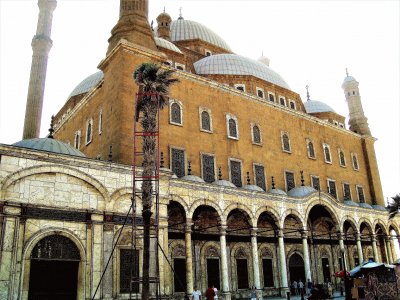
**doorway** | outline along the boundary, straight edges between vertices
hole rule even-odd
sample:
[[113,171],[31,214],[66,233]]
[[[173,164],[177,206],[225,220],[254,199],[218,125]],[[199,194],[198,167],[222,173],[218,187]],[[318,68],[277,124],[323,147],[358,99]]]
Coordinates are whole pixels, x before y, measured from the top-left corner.
[[28,300],[48,300],[52,299],[65,300],[77,300],[77,292],[78,274],[80,259],[79,251],[74,243],[66,237],[59,235],[52,235],[40,240],[34,248],[31,255]]
[[327,258],[322,258],[322,267],[324,282],[331,282],[330,272],[329,259]]
[[174,292],[185,292],[186,290],[186,259],[184,258],[174,258]]
[[297,281],[301,280],[304,284],[305,282],[305,275],[304,260],[299,254],[295,253],[290,257],[289,261],[289,265],[290,281],[292,282],[296,280]]
[[214,258],[210,258],[208,259],[207,260],[207,277],[208,285],[210,286],[212,285],[219,290],[220,290],[220,276],[219,259]]

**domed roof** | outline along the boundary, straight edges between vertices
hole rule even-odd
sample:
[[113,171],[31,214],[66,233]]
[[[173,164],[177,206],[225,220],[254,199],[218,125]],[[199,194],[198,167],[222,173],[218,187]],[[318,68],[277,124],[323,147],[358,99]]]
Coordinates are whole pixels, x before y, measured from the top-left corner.
[[221,186],[230,187],[236,188],[236,187],[232,182],[225,180],[217,180],[212,183],[212,184]]
[[386,211],[386,208],[380,205],[374,204],[376,205],[372,205],[373,208],[377,210],[384,211]]
[[157,46],[167,49],[168,49],[175,52],[182,54],[181,50],[179,48],[169,41],[158,37],[154,37],[155,41]]
[[313,100],[309,100],[305,102],[304,101],[304,105],[307,113],[311,113],[328,112],[335,112],[330,106],[320,101]]
[[215,55],[208,56],[194,63],[194,67],[197,74],[205,75],[209,74],[224,75],[251,75],[290,90],[289,86],[281,76],[270,68],[265,64],[236,54],[217,54]]
[[358,205],[361,207],[368,208],[372,209],[373,208],[370,204],[366,203],[359,203]]
[[282,190],[274,188],[271,188],[268,192],[272,194],[279,195],[287,195],[287,193]]
[[187,175],[182,177],[181,178],[181,179],[189,181],[197,182],[201,183],[205,183],[205,181],[201,178],[197,176],[193,175]]
[[68,99],[74,96],[86,93],[91,91],[104,77],[103,71],[99,71],[89,76],[78,84],[71,93],[68,97]]
[[300,198],[305,197],[312,193],[316,192],[316,189],[313,188],[309,186],[298,186],[288,191],[288,196]]
[[344,204],[351,206],[353,206],[357,207],[360,206],[356,203],[350,200],[346,200],[345,199]]
[[55,139],[51,138],[36,138],[32,139],[25,139],[13,144],[13,146],[30,149],[42,151],[51,152],[59,154],[71,155],[75,156],[86,157],[83,153],[77,149],[65,143]]
[[343,83],[354,81],[356,81],[356,79],[352,76],[348,76],[350,75],[346,76]]
[[241,188],[243,189],[250,190],[248,191],[253,191],[264,192],[264,190],[260,187],[256,185],[245,185]]
[[186,20],[180,18],[177,20],[172,21],[170,29],[171,31],[171,39],[173,42],[180,41],[188,40],[199,39],[211,44],[219,47],[228,51],[231,51],[229,45],[219,36],[211,30],[205,26],[201,24],[194,21]]

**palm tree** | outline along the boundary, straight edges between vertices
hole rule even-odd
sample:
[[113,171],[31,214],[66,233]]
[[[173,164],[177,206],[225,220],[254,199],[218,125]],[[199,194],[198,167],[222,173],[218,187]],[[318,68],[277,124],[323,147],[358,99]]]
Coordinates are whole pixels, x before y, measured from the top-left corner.
[[397,215],[400,210],[400,194],[395,195],[397,196],[392,197],[393,201],[394,202],[389,203],[388,207],[389,211],[389,219],[391,219]]
[[[158,65],[151,63],[143,63],[135,70],[133,76],[136,83],[139,87],[139,91],[141,95],[138,99],[136,115],[136,122],[141,112],[142,116],[140,123],[144,132],[154,133],[157,129],[157,112],[166,105],[168,97],[169,86],[179,80],[170,77],[174,70],[167,70]],[[149,278],[150,252],[149,248],[150,244],[150,221],[152,213],[151,210],[153,200],[152,195],[153,189],[152,180],[148,179],[142,182],[142,199],[143,209],[142,213],[144,230],[143,239],[143,273],[142,300],[149,300]],[[155,174],[156,166],[156,139],[154,135],[144,135],[142,148],[143,152],[143,178],[151,178]]]

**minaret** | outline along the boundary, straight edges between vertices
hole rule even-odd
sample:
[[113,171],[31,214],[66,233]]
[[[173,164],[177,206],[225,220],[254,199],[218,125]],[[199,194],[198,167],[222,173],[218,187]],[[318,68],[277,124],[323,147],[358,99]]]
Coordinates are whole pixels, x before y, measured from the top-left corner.
[[148,0],[120,0],[120,13],[118,22],[111,31],[111,36],[109,39],[109,45],[107,54],[116,46],[121,39],[125,39],[130,42],[153,50],[157,50],[157,48],[153,37],[153,33],[148,21]]
[[48,56],[48,54],[52,46],[51,32],[53,12],[57,5],[57,0],[38,0],[39,12],[39,16],[37,26],[36,35],[33,37],[31,45],[33,50],[30,77],[24,123],[23,139],[35,138],[39,137],[44,93]]
[[354,77],[350,76],[349,75],[346,68],[346,77],[342,85],[348,105],[349,111],[349,129],[354,132],[363,135],[371,135],[371,133],[368,125],[367,118],[365,117],[362,105],[358,86],[359,84]]
[[169,41],[170,41],[170,28],[172,20],[169,14],[166,13],[164,8],[164,12],[159,15],[156,19],[157,23],[157,33],[158,37],[165,39]]

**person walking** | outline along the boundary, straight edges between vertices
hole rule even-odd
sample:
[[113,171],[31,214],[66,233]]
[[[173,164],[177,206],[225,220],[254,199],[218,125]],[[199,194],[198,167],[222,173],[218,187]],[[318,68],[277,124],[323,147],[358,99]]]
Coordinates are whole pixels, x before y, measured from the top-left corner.
[[255,286],[253,286],[251,290],[250,297],[251,300],[255,300],[257,299],[256,290]]
[[296,280],[294,280],[292,284],[293,290],[295,295],[297,295],[298,291],[298,284]]
[[217,296],[218,290],[214,285],[212,285],[213,291],[214,289],[215,297],[214,295],[214,300],[217,300],[218,298],[218,294]]
[[298,286],[298,290],[299,290],[298,294],[303,295],[304,293],[304,284],[301,279],[299,279]]
[[213,288],[212,285],[209,285],[209,286],[206,292],[206,296],[207,300],[214,300],[215,293]]
[[313,285],[310,279],[308,279],[307,284],[307,295],[311,295],[311,291],[313,287]]
[[200,289],[199,291],[196,285],[194,288],[194,290],[192,294],[192,300],[202,300],[201,298],[201,294]]

